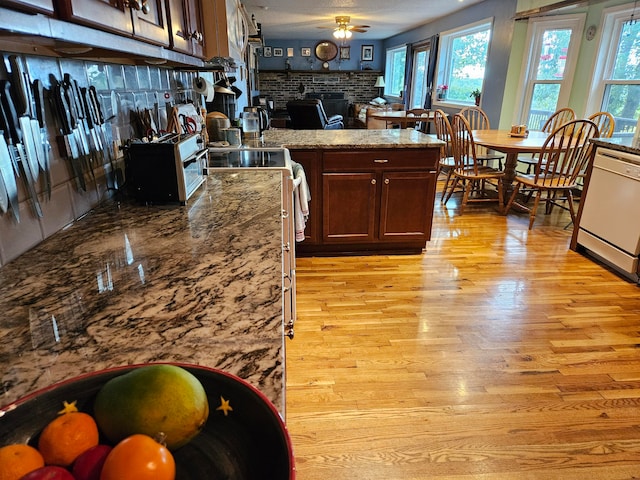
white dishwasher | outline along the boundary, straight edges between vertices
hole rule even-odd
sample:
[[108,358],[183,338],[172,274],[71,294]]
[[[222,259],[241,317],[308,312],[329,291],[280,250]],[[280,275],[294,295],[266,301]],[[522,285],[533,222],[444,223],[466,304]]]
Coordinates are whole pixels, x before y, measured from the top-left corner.
[[578,244],[586,249],[587,253],[610,266],[633,281],[640,283],[639,271],[640,237],[640,156],[625,152],[599,147],[595,156],[592,173],[584,201],[577,239]]

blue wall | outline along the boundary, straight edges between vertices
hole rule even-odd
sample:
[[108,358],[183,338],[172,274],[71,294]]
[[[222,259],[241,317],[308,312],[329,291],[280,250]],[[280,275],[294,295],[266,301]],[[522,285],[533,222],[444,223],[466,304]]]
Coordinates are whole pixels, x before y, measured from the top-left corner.
[[[287,48],[293,48],[294,56],[289,59],[292,70],[321,70],[322,62],[317,59],[314,54],[315,47],[320,41],[330,39],[326,37],[313,40],[285,40],[281,39],[269,41],[265,39],[264,45],[272,48],[283,48],[283,57],[265,57],[260,54],[258,58],[258,66],[260,70],[284,70],[287,58]],[[329,71],[335,71],[360,70],[366,67],[373,70],[384,70],[384,51],[381,40],[368,41],[352,38],[343,45],[350,47],[350,59],[339,61],[339,56],[330,62]],[[361,49],[362,45],[373,45],[373,61],[361,62]],[[311,57],[302,57],[301,48],[309,48],[311,52]],[[332,40],[340,47],[340,42]]]
[[[493,18],[494,22],[482,96],[482,107],[489,117],[491,125],[498,127],[503,98],[515,23],[513,19],[516,12],[517,0],[486,0],[486,1],[469,7],[456,13],[385,40],[382,45],[382,49],[394,47],[405,44],[409,45],[423,41],[435,35],[485,19]],[[450,114],[458,112],[460,107],[454,105],[442,108]]]

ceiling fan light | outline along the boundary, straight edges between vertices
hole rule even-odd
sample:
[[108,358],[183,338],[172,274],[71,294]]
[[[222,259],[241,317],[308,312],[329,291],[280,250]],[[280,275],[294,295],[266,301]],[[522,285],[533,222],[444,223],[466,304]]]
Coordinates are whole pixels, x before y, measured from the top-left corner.
[[333,36],[338,39],[341,39],[345,38],[345,34],[344,30],[340,29],[338,29],[334,31]]
[[350,38],[352,37],[352,32],[349,30],[345,30],[345,38],[349,39]]

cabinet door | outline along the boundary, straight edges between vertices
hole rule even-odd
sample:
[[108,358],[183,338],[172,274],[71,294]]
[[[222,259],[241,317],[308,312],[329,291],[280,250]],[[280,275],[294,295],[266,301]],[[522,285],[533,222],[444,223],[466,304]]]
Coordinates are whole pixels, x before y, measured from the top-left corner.
[[133,25],[130,9],[124,6],[125,1],[115,0],[60,0],[58,3],[59,14],[61,19],[89,25],[93,26],[116,33],[131,35],[133,32]]
[[135,9],[130,7],[135,1],[139,1],[141,8],[143,4],[142,0],[60,0],[58,6],[60,18],[66,20],[91,26],[119,34],[133,36],[137,39],[161,45],[169,45],[169,36],[166,21],[166,14],[163,0],[144,0],[145,8]]
[[304,244],[316,244],[320,242],[321,215],[322,197],[322,193],[320,189],[321,176],[320,171],[320,152],[313,150],[290,150],[292,160],[302,165],[310,191],[311,200],[309,203],[309,216],[306,224]]
[[375,240],[376,200],[378,187],[375,173],[325,173],[323,177],[323,240],[327,243],[367,243]]
[[436,185],[436,172],[385,172],[382,177],[379,238],[383,241],[429,240],[430,236]]
[[52,14],[54,11],[53,0],[4,0],[0,2],[1,6],[4,6],[27,12],[31,12],[47,14]]
[[[169,46],[169,33],[164,0],[140,0],[147,8],[136,9],[132,8],[131,10],[133,25],[133,32],[136,39],[141,40],[145,40],[160,45]],[[131,0],[130,3],[135,3],[135,0]]]
[[171,38],[171,49],[203,58],[203,39],[202,14],[199,0],[170,0],[169,5],[169,18]]

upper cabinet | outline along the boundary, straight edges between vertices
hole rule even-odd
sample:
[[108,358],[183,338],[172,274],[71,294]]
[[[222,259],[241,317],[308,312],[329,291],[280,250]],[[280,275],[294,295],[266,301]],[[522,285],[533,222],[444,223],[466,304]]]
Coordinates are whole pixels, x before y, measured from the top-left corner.
[[54,10],[53,0],[0,0],[0,5],[9,8],[15,8],[15,9],[33,13],[53,14]]
[[202,2],[202,8],[203,18],[208,19],[204,24],[204,35],[205,41],[204,52],[205,58],[210,59],[216,57],[230,57],[238,62],[242,62],[248,38],[247,23],[244,17],[238,0],[208,0]]
[[135,37],[135,39],[165,46],[169,46],[169,32],[167,26],[165,4],[163,0],[58,0],[57,6],[60,18],[104,30]]
[[200,0],[168,0],[169,21],[171,32],[171,49],[198,57],[203,58],[204,51],[203,18]]

